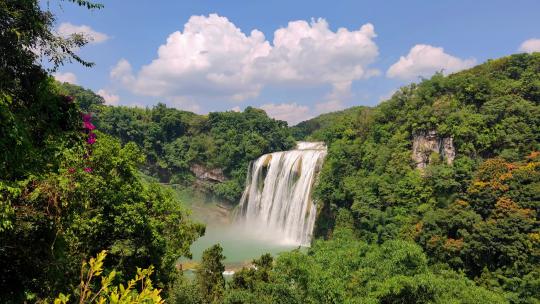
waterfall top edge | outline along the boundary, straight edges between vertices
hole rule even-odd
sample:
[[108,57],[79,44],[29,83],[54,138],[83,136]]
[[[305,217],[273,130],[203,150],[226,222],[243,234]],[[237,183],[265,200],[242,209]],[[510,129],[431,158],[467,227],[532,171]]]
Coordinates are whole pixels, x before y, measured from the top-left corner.
[[325,143],[323,142],[307,142],[299,141],[301,142],[297,142],[296,150],[325,150],[327,149]]

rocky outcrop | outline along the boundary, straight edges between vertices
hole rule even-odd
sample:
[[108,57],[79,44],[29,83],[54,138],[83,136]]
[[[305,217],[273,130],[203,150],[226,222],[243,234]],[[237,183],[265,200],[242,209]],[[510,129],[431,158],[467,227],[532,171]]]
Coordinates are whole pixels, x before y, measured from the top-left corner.
[[453,144],[453,139],[450,137],[439,137],[435,131],[418,133],[413,136],[413,147],[412,156],[417,168],[422,169],[426,167],[430,162],[432,154],[435,153],[449,164],[453,163],[455,156],[455,148]]
[[227,180],[227,179],[224,174],[222,169],[218,168],[213,169],[209,169],[203,166],[198,164],[195,164],[190,167],[190,171],[195,175],[197,179],[204,181],[223,182]]

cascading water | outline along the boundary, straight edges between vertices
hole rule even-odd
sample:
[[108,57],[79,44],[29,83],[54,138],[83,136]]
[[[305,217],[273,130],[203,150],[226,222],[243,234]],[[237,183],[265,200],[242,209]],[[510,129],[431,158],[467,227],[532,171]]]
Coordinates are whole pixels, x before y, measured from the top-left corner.
[[322,165],[323,160],[327,153],[326,146],[320,142],[299,142],[295,150],[274,153],[263,155],[253,163],[248,173],[248,180],[239,207],[239,220],[244,222],[246,228],[263,235],[278,239],[281,243],[309,246],[316,215],[316,207],[311,198],[311,192],[316,176]]

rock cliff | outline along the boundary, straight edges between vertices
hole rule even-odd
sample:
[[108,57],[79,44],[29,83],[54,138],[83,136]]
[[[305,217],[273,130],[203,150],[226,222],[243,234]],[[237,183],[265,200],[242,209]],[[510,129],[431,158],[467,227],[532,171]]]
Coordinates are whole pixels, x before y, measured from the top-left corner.
[[218,168],[212,169],[210,169],[198,164],[195,164],[190,167],[190,171],[195,175],[197,179],[204,181],[223,182],[227,180],[227,179],[224,174],[222,169]]
[[432,154],[436,153],[445,161],[449,164],[453,163],[455,156],[455,148],[453,144],[453,139],[450,137],[439,137],[435,131],[416,133],[413,137],[413,147],[412,156],[417,168],[422,169],[426,167],[430,163]]

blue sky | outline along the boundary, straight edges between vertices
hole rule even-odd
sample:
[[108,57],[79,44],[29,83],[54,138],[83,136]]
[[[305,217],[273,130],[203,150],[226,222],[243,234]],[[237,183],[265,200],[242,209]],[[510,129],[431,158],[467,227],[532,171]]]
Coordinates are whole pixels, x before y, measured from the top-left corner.
[[375,105],[401,86],[441,70],[451,73],[494,58],[520,52],[540,51],[540,1],[320,1],[238,1],[234,0],[154,1],[103,0],[104,10],[88,11],[64,2],[49,1],[49,7],[57,16],[58,31],[63,34],[81,31],[95,37],[94,41],[79,51],[82,57],[97,64],[90,69],[74,64],[65,65],[58,71],[57,78],[71,81],[100,93],[112,104],[146,106],[162,102],[170,106],[202,113],[244,108],[248,106],[262,107],[272,116],[294,123],[324,112],[337,110],[355,105]]

